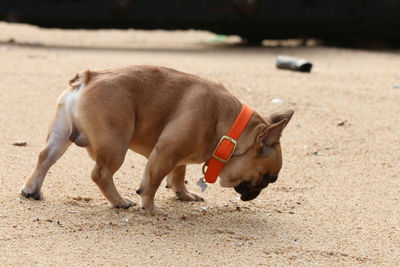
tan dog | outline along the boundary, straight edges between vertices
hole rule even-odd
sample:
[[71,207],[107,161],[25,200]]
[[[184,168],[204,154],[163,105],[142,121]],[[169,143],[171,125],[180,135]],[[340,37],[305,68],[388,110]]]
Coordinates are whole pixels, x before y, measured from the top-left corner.
[[[202,200],[201,197],[187,190],[184,181],[186,165],[190,163],[201,163],[209,160],[221,137],[229,131],[243,105],[223,86],[192,75],[163,67],[145,66],[131,66],[126,68],[98,71],[85,71],[75,76],[70,82],[71,88],[64,91],[58,99],[56,113],[50,126],[45,147],[40,153],[37,163],[31,175],[24,183],[21,194],[27,198],[42,199],[41,189],[45,176],[50,168],[63,154],[72,142],[79,146],[85,147],[96,164],[90,176],[113,207],[128,208],[134,203],[122,197],[114,186],[113,175],[123,163],[127,150],[130,149],[144,156],[148,159],[140,186],[137,192],[141,197],[141,207],[150,211],[154,210],[154,196],[163,178],[167,176],[167,187],[171,188],[181,200]],[[253,199],[270,183],[275,182],[282,165],[281,147],[279,141],[282,132],[294,112],[290,110],[264,119],[255,112],[251,116],[250,120],[239,138],[231,159],[225,164],[220,174],[220,185],[224,187],[234,187],[244,201]]]

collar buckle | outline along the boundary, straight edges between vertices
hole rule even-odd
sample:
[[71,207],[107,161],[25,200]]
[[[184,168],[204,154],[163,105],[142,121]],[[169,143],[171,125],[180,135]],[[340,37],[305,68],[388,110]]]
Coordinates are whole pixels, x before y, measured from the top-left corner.
[[[220,140],[216,148],[212,154],[212,158],[213,158],[220,162],[226,164],[232,156],[237,145],[237,141],[234,139],[228,136],[224,135]],[[229,154],[226,153],[228,152]]]

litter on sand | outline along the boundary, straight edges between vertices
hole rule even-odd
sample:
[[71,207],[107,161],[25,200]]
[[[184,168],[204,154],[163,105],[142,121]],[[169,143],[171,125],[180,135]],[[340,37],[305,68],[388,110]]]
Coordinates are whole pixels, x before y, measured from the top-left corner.
[[276,64],[276,67],[280,69],[284,69],[302,72],[311,72],[312,67],[312,63],[311,63],[304,59],[291,57],[287,56],[278,56]]

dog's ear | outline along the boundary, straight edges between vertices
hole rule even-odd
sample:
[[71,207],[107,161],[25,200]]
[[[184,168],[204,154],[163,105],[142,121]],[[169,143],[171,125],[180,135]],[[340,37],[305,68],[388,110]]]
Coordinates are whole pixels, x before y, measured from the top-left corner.
[[268,154],[267,152],[269,151],[268,147],[272,147],[273,145],[278,143],[281,136],[282,132],[293,115],[295,111],[291,110],[288,110],[284,112],[276,113],[272,114],[269,118],[272,123],[270,126],[264,128],[257,137],[256,144],[263,147],[262,152],[264,154]]
[[275,113],[271,114],[269,118],[273,124],[276,123],[277,123],[285,119],[290,120],[294,113],[294,111],[292,110],[288,110],[284,112]]
[[289,120],[286,118],[278,122],[273,124],[268,127],[265,127],[257,137],[256,142],[257,145],[264,147],[271,147],[278,143],[281,136],[283,130],[287,124]]

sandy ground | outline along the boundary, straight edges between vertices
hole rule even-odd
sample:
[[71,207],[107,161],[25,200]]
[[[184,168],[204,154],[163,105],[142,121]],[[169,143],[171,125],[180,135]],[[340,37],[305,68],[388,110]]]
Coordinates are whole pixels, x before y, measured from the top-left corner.
[[[400,51],[379,52],[311,46],[301,47],[292,46],[251,48],[234,45],[238,38],[232,37],[218,43],[212,42],[217,36],[208,32],[122,31],[70,31],[41,29],[31,26],[0,23],[0,265],[93,265],[118,266],[129,265],[208,266],[217,264],[221,266],[309,266],[398,266],[400,262]],[[291,108],[296,111],[281,140],[284,154],[284,164],[277,182],[269,186],[255,201],[243,203],[233,189],[223,189],[218,184],[212,185],[202,195],[207,201],[202,203],[186,203],[176,200],[171,192],[161,186],[156,196],[156,204],[167,212],[167,216],[151,216],[140,213],[136,207],[126,210],[112,210],[89,177],[94,164],[83,149],[72,146],[50,171],[43,187],[44,200],[40,201],[21,199],[19,193],[21,185],[34,166],[39,150],[44,144],[48,124],[53,114],[56,99],[74,73],[88,68],[100,69],[131,64],[151,64],[168,66],[223,83],[241,100],[263,114]],[[114,179],[121,194],[137,202],[136,191],[146,162],[143,157],[130,152]],[[315,64],[311,75],[280,70],[274,67],[276,57],[281,54],[307,58]],[[201,165],[192,165],[188,172],[188,187],[199,194],[196,182],[201,175]],[[28,144],[22,147],[11,145],[18,140]],[[283,104],[270,103],[275,98],[281,99]]]

